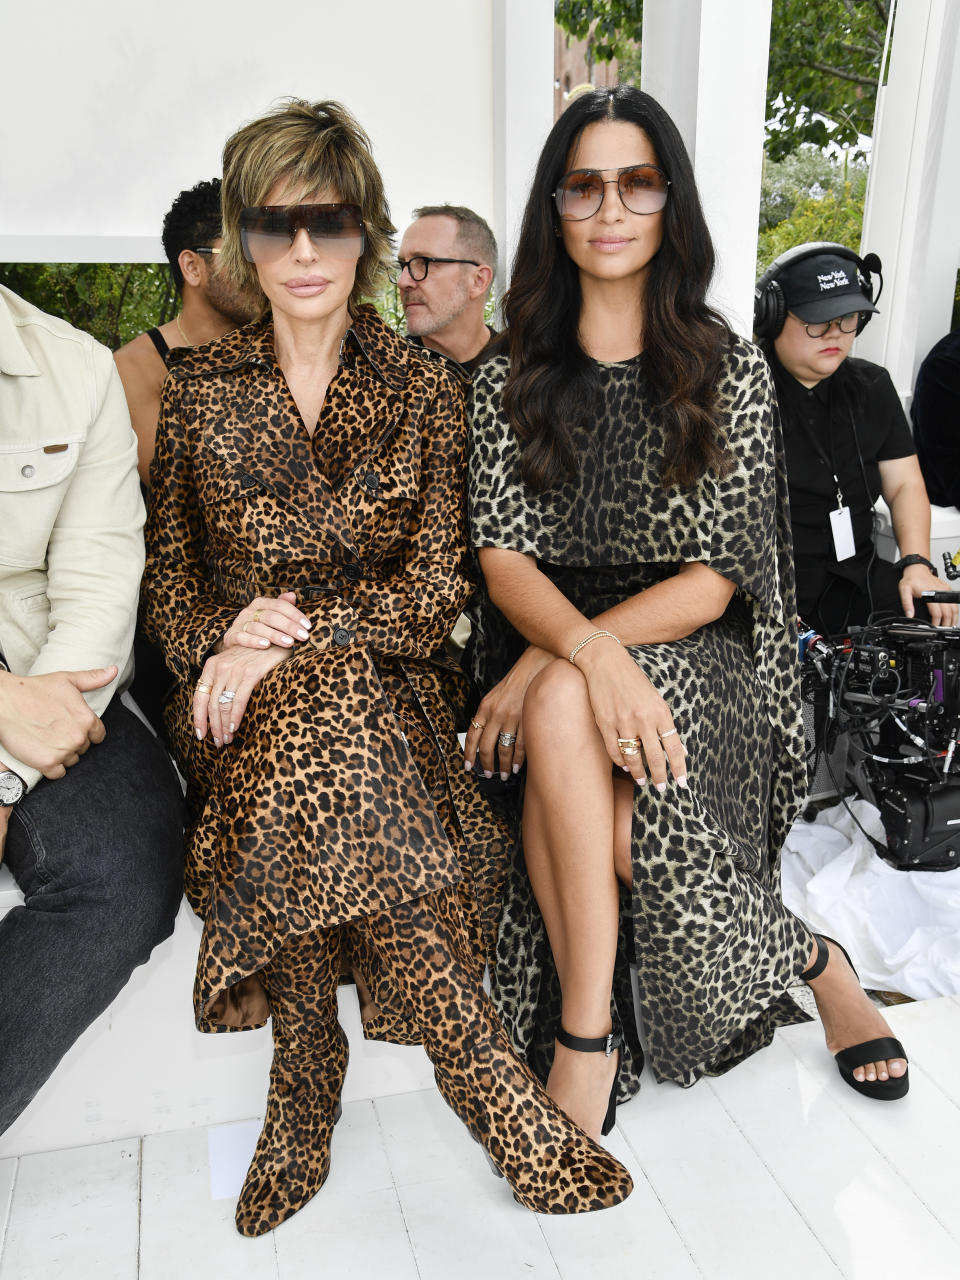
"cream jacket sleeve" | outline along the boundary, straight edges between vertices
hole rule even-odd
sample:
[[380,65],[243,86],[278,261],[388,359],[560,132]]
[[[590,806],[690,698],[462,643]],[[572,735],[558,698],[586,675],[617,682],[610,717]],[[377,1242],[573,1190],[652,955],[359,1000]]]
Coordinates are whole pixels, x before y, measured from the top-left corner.
[[[6,289],[0,295],[0,644],[8,669],[26,675],[118,665],[118,681],[84,695],[94,713],[103,713],[117,689],[130,681],[139,583],[143,567],[143,507],[136,470],[137,450],[121,384],[110,352],[74,328],[29,306]],[[41,775],[6,752],[0,741],[0,758],[32,787]]]

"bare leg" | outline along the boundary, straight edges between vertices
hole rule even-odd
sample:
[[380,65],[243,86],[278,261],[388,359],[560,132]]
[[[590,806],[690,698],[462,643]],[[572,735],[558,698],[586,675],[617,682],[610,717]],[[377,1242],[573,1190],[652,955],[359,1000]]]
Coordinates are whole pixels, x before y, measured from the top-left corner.
[[[573,668],[557,662],[544,670],[526,692],[523,715],[528,767],[523,819],[524,848],[528,873],[546,927],[561,987],[563,1029],[577,1037],[596,1038],[611,1030],[610,1006],[618,928],[619,903],[614,846],[617,807],[611,764],[594,720],[583,677]],[[558,1044],[546,1088],[553,1098],[590,1136],[599,1136],[616,1068],[616,1055],[575,1052]]]
[[[834,1054],[857,1044],[892,1035],[891,1030],[880,1012],[867,997],[841,950],[834,944],[830,944],[830,959],[824,972],[810,983],[824,1027],[828,1049]],[[908,1067],[905,1060],[899,1058],[867,1064],[854,1070],[853,1075],[860,1082],[903,1077]],[[817,958],[817,946],[814,941],[810,962],[811,966]]]

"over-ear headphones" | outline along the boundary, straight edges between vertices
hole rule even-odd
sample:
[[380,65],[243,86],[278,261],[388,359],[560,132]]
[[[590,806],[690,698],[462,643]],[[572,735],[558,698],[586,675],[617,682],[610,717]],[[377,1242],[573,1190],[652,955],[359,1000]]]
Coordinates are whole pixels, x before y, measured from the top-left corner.
[[[782,288],[777,278],[783,270],[804,259],[828,253],[852,262],[856,267],[859,286],[868,300],[873,304],[879,298],[883,287],[882,266],[878,255],[871,253],[862,258],[846,246],[831,242],[811,242],[793,248],[778,256],[757,282],[755,289],[754,318],[754,334],[759,339],[775,339],[783,328],[788,312]],[[858,336],[870,321],[873,312],[861,311],[857,331]],[[879,288],[874,296],[872,277],[875,273],[879,278]]]

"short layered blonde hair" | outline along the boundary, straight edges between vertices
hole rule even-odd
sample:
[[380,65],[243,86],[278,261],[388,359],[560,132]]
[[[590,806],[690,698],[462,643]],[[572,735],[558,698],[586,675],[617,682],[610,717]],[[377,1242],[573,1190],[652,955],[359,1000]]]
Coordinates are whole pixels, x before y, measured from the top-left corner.
[[223,241],[219,266],[236,287],[260,298],[264,312],[268,304],[259,283],[255,265],[244,259],[240,235],[240,214],[244,208],[264,204],[271,190],[282,181],[290,187],[290,201],[306,201],[321,192],[333,192],[339,201],[359,205],[365,228],[365,247],[357,265],[356,280],[350,296],[350,308],[380,293],[387,282],[395,231],[368,135],[345,107],[334,101],[309,102],[293,98],[283,101],[265,115],[246,124],[229,138],[224,148],[222,189]]

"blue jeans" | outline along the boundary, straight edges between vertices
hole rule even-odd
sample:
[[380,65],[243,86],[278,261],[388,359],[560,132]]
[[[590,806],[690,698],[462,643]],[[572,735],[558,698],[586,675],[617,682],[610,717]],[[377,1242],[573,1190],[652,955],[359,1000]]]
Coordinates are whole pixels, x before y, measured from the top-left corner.
[[42,780],[11,814],[4,858],[25,896],[25,904],[9,911],[0,922],[0,1133],[7,1128],[28,1104],[76,1039],[113,1000],[136,966],[146,961],[155,945],[171,934],[182,892],[182,799],[179,783],[164,750],[143,725],[116,697],[102,717],[107,732],[103,743],[92,746],[60,780]]

